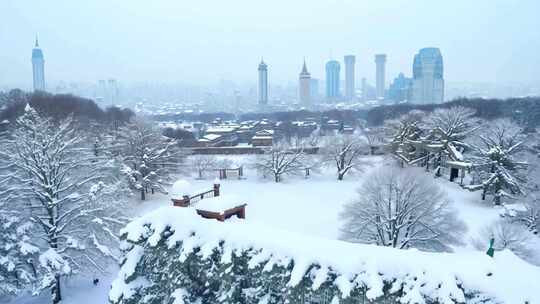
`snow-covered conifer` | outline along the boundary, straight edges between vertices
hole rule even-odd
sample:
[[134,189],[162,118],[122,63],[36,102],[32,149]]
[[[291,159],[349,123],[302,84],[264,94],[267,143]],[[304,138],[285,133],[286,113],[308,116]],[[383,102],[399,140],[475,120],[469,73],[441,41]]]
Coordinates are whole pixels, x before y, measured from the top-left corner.
[[117,212],[122,208],[114,208],[118,201],[109,201],[101,197],[105,188],[115,187],[108,178],[109,169],[102,160],[94,158],[90,143],[85,143],[76,132],[71,119],[58,123],[54,123],[41,116],[28,105],[24,113],[17,121],[16,128],[1,141],[0,160],[3,170],[0,180],[4,181],[0,190],[2,202],[6,209],[18,211],[22,223],[32,222],[32,229],[27,231],[28,241],[33,247],[25,246],[25,248],[39,249],[39,255],[32,265],[37,279],[36,292],[50,290],[52,294],[52,303],[58,303],[62,300],[61,278],[67,275],[92,271],[104,271],[109,262],[116,256],[113,245],[116,241],[115,236],[116,230],[125,223]]
[[165,186],[170,173],[177,167],[181,159],[182,155],[175,140],[168,139],[162,136],[160,131],[150,122],[137,118],[129,124],[121,129],[119,138],[124,165],[123,171],[132,189],[140,192],[141,200],[145,200],[146,196],[149,191],[153,193],[156,191],[166,193]]
[[520,140],[521,129],[518,126],[508,120],[497,120],[490,123],[490,127],[485,130],[480,136],[479,134],[480,144],[473,146],[476,153],[470,159],[473,163],[473,167],[480,179],[480,183],[466,186],[469,190],[482,190],[482,199],[485,199],[486,195],[493,195],[494,199],[494,204],[499,205],[502,201],[502,197],[510,197],[524,194],[524,185],[526,181],[526,177],[523,173],[527,166],[526,162],[516,159],[516,155],[521,151],[524,142]]

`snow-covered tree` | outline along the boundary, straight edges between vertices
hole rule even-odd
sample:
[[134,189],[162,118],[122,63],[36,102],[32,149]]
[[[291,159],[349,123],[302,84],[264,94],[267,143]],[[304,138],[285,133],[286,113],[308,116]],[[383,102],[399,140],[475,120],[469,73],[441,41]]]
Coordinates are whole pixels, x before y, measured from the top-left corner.
[[294,148],[290,145],[282,141],[274,144],[270,149],[263,154],[258,156],[254,165],[264,176],[268,175],[273,176],[274,180],[276,183],[281,181],[283,175],[292,174],[297,174],[304,169],[303,164],[304,152],[302,148]]
[[193,171],[196,171],[198,175],[198,179],[203,179],[205,170],[206,171],[216,169],[217,167],[218,162],[215,156],[211,155],[195,155],[190,157],[189,162],[191,166]]
[[178,147],[178,143],[174,140],[168,139],[162,136],[160,130],[150,122],[140,119],[135,119],[121,130],[119,137],[120,145],[122,148],[121,153],[125,164],[123,171],[129,182],[132,189],[140,192],[141,200],[145,200],[148,192],[154,193],[155,191],[166,193],[165,186],[170,173],[177,167],[181,160],[182,154]]
[[424,132],[422,119],[425,117],[425,113],[420,111],[412,111],[407,114],[403,115],[397,119],[385,121],[384,130],[388,139],[388,144],[390,152],[402,162],[412,164],[422,161],[427,155],[426,151],[420,150],[413,144],[420,139]]
[[428,161],[427,165],[431,164],[431,167],[435,169],[436,175],[440,176],[440,170],[443,165],[443,157],[455,161],[463,161],[463,153],[469,146],[464,140],[479,128],[479,125],[473,117],[476,112],[475,110],[459,106],[449,108],[437,109],[425,118],[426,135],[424,139],[425,143],[432,148],[428,157]]
[[482,199],[486,199],[486,195],[493,195],[494,199],[494,204],[501,205],[501,198],[524,194],[524,184],[527,177],[522,173],[527,167],[527,163],[516,159],[516,155],[522,150],[523,143],[520,139],[521,130],[518,126],[508,120],[497,120],[490,123],[489,127],[479,136],[480,144],[473,146],[476,153],[470,159],[473,163],[473,167],[480,179],[480,183],[467,186],[465,187],[470,190],[482,190]]
[[109,168],[102,160],[94,158],[90,143],[84,143],[76,132],[71,119],[58,123],[54,123],[38,114],[35,110],[27,106],[23,115],[18,119],[16,128],[1,140],[0,158],[2,187],[0,190],[3,210],[17,211],[22,225],[17,229],[22,231],[28,221],[32,223],[32,230],[26,230],[27,241],[23,248],[35,253],[39,247],[39,255],[36,263],[32,265],[37,279],[36,292],[51,290],[53,304],[62,300],[61,278],[74,273],[86,273],[90,271],[104,271],[108,263],[115,258],[116,239],[115,233],[125,222],[119,212],[123,208],[115,208],[118,202],[102,199],[103,189],[115,186],[108,177]]
[[403,249],[410,248],[416,248],[435,251],[450,250],[449,245],[459,243],[459,237],[463,229],[463,224],[459,222],[449,204],[446,194],[432,180],[416,168],[403,169],[391,168],[384,168],[367,177],[358,191],[358,197],[346,206],[341,214],[344,224],[342,228],[342,238],[347,241],[373,244]]
[[325,138],[322,152],[325,156],[325,160],[329,163],[334,165],[336,169],[337,179],[339,180],[343,180],[344,176],[350,172],[355,171],[360,171],[366,163],[362,158],[362,155],[368,153],[368,148],[365,139],[361,136],[357,134],[347,135],[341,134]]

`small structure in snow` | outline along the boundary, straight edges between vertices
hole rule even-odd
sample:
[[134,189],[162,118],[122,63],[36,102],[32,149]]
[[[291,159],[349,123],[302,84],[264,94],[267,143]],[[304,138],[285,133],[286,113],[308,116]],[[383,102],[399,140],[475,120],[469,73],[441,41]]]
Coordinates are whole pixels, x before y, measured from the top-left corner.
[[174,183],[171,192],[172,193],[171,198],[174,206],[181,207],[187,207],[194,203],[207,197],[216,197],[220,195],[220,183],[214,183],[212,190],[195,190],[190,183],[184,180],[179,180]]
[[196,209],[198,214],[205,218],[212,219],[216,219],[219,221],[223,221],[235,215],[239,218],[245,219],[245,206],[248,204],[242,203],[237,199],[233,196],[218,196],[202,200],[197,204]]
[[218,168],[214,170],[217,171],[218,171],[219,177],[219,179],[227,179],[229,175],[237,176],[239,178],[237,179],[242,179],[243,175],[243,166],[239,165],[241,166],[239,166],[235,168]]

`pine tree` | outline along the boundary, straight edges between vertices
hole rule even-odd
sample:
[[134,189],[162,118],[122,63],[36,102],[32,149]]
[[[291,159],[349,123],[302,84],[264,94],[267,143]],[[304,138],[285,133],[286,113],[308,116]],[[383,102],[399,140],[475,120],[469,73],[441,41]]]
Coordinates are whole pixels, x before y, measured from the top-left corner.
[[493,201],[495,205],[501,205],[503,197],[510,197],[524,194],[524,185],[526,181],[526,176],[522,173],[527,167],[527,163],[516,159],[518,152],[520,152],[523,146],[523,141],[519,140],[521,131],[519,127],[507,120],[499,120],[491,123],[489,129],[483,134],[479,136],[481,144],[473,146],[476,153],[470,158],[473,163],[473,167],[478,173],[481,183],[467,186],[465,187],[470,190],[482,190],[482,199],[486,199],[486,195],[491,195],[494,197]]
[[152,193],[156,192],[166,193],[165,186],[170,173],[176,169],[183,157],[176,141],[164,137],[154,125],[147,121],[140,119],[136,119],[126,126],[122,128],[118,136],[120,150],[124,163],[123,172],[127,178],[131,188],[140,192],[141,200],[146,200],[146,196],[149,191]]

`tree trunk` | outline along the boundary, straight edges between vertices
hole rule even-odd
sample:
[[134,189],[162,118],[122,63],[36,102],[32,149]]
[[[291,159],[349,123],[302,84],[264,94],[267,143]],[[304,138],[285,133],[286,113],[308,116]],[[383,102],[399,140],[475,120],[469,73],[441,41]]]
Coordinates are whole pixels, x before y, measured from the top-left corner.
[[275,181],[277,184],[280,180],[280,175],[279,174],[275,174],[274,177],[275,177]]
[[61,299],[62,301],[61,290],[60,279],[60,275],[55,275],[55,282],[51,292],[52,292],[52,303],[55,304],[60,303]]
[[341,181],[343,180],[344,176],[344,174],[342,173],[338,173],[338,180]]
[[144,188],[142,189],[141,190],[141,200],[143,200],[143,202],[146,198],[146,192]]

